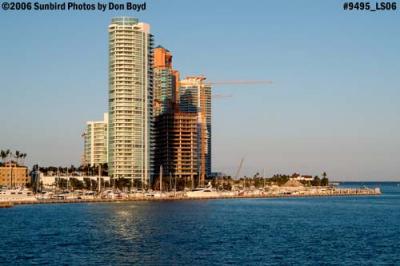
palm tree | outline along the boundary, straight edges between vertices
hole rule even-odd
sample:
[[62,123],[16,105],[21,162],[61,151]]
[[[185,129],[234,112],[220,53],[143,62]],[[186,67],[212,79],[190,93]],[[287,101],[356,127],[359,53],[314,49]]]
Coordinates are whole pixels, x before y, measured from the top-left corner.
[[73,165],[71,165],[69,169],[71,174],[71,176],[73,176],[76,170],[75,166]]
[[9,157],[11,158],[12,154],[8,148],[6,151],[6,158]]
[[22,153],[21,155],[22,163],[20,164],[25,165],[25,163],[26,153]]
[[13,178],[12,173],[12,159],[13,155],[11,151],[8,148],[6,152],[7,157],[11,158],[9,160],[10,176],[10,186],[12,187],[13,185],[12,178],[13,180],[12,176]]
[[6,151],[5,150],[1,150],[0,155],[1,158],[4,164],[5,164],[5,160],[7,157]]
[[20,157],[21,153],[17,150],[15,153],[14,158],[16,159],[16,163],[18,166],[18,160]]

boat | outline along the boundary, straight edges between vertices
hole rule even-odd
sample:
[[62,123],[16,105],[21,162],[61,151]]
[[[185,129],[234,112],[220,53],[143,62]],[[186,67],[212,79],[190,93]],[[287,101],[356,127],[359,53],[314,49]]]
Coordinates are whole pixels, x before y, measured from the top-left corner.
[[14,202],[31,201],[35,201],[37,200],[35,196],[33,194],[31,190],[24,188],[25,189],[19,188],[15,189],[0,190],[0,201],[3,202]]
[[186,192],[186,196],[190,198],[208,198],[219,197],[219,193],[215,190],[211,188],[205,187],[207,188],[197,188]]

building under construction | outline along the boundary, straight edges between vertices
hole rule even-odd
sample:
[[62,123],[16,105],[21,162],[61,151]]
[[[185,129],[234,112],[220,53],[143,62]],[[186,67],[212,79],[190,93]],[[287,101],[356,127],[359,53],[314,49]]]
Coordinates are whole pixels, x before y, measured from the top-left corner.
[[205,82],[205,77],[201,76],[195,76],[193,77],[188,77],[185,79],[180,81],[179,96],[180,99],[179,106],[181,112],[194,113],[197,117],[197,133],[198,138],[197,145],[197,149],[199,165],[199,185],[204,187],[205,178],[211,176],[211,85]]
[[161,176],[160,169],[162,169],[162,175],[171,178],[182,178],[189,182],[194,186],[204,186],[205,177],[211,175],[211,89],[210,85],[204,83],[205,78],[201,76],[197,77],[189,77],[183,80],[179,80],[179,72],[172,69],[172,56],[170,52],[164,48],[159,46],[154,51],[154,95],[155,133],[155,176]]
[[197,115],[196,113],[174,112],[168,112],[158,116],[156,119],[156,156],[155,160],[158,172],[160,174],[161,165],[163,174],[166,178],[165,180],[171,178],[176,179],[184,179],[186,184],[190,182],[194,187],[198,185],[199,164],[198,157],[198,132]]

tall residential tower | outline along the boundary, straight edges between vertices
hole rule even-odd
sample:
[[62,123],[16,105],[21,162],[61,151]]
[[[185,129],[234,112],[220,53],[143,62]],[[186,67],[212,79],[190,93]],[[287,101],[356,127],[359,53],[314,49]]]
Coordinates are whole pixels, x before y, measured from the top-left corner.
[[172,53],[159,45],[154,52],[154,100],[156,152],[155,153],[155,170],[157,181],[161,180],[161,168],[164,176],[168,176],[164,180],[173,178],[190,183],[192,187],[198,185],[198,161],[197,142],[198,138],[197,113],[180,112],[178,104],[179,98],[179,71],[172,69]]
[[199,182],[200,186],[204,186],[205,177],[211,175],[211,85],[204,82],[205,77],[201,76],[196,76],[192,77],[188,77],[185,79],[180,81],[179,98],[179,107],[181,112],[197,113],[198,133],[197,150],[198,154]]
[[120,17],[112,19],[108,29],[109,33],[109,160],[109,175],[114,178],[125,178],[140,179],[145,185],[149,182],[153,173],[153,142],[152,138],[153,124],[153,96],[152,63],[153,57],[152,53],[153,41],[149,25],[145,23],[140,23],[136,18]]

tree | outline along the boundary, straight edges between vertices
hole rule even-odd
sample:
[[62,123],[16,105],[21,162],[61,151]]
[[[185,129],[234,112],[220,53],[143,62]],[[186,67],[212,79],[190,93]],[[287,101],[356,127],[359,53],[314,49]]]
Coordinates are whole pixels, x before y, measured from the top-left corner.
[[16,161],[17,166],[19,162],[18,159],[19,159],[21,155],[19,151],[17,150],[15,153],[14,157],[16,160]]
[[91,183],[90,178],[83,178],[84,186],[86,189],[90,189]]
[[312,181],[311,180],[311,185],[314,186],[320,186],[321,184],[321,179],[317,176],[316,175]]
[[136,188],[142,188],[142,180],[140,179],[134,179],[133,182],[133,186]]
[[71,173],[71,177],[72,175],[73,177],[76,170],[75,166],[73,165],[71,165],[69,169],[69,172]]
[[7,157],[8,156],[5,150],[1,150],[0,154],[1,160],[2,158],[3,163],[5,163],[5,160]]
[[83,189],[84,185],[82,181],[81,181],[76,178],[71,178],[69,179],[71,187],[74,189]]
[[223,185],[223,189],[226,190],[230,191],[231,189],[232,191],[232,185],[229,183],[224,183]]
[[323,172],[322,176],[324,177],[321,179],[321,186],[328,186],[329,184],[329,178],[328,180],[326,172]]
[[131,185],[131,180],[126,178],[118,178],[114,180],[115,184],[115,185],[118,189],[123,190],[125,188],[129,188]]
[[25,165],[25,158],[27,157],[27,153],[23,153],[22,155],[21,153],[21,157],[23,160],[22,161],[22,165]]

